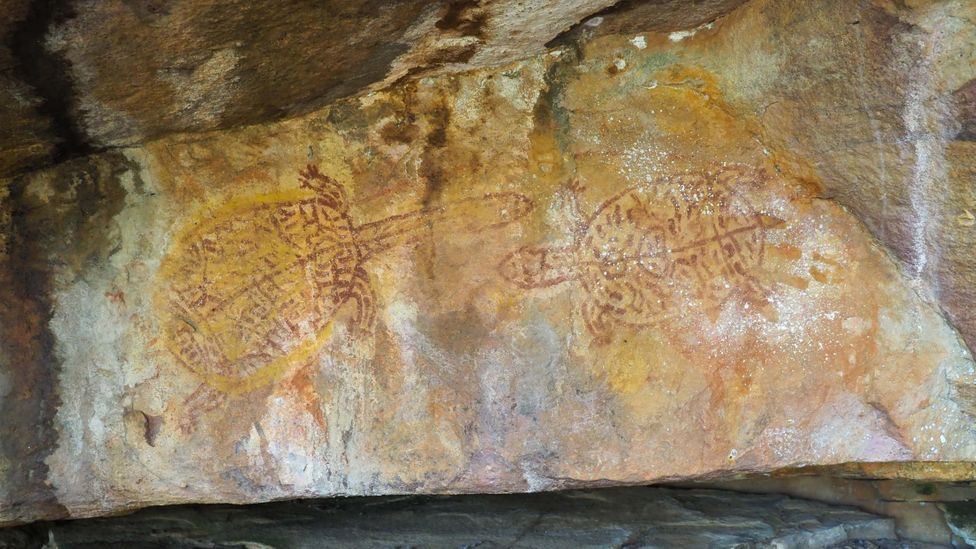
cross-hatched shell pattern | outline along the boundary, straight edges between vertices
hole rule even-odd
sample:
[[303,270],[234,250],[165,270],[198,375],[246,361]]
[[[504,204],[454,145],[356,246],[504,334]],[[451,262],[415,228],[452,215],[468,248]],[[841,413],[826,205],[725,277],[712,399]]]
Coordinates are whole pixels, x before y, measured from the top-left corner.
[[373,294],[363,265],[377,254],[395,246],[416,243],[431,222],[451,222],[454,230],[470,231],[499,226],[520,217],[531,208],[531,201],[516,193],[499,193],[455,202],[357,226],[352,220],[344,191],[338,183],[311,166],[302,175],[302,189],[250,198],[241,203],[232,203],[180,234],[161,267],[156,301],[162,315],[162,337],[175,360],[221,393],[243,393],[277,379],[285,369],[304,361],[320,349],[340,308],[350,305],[352,332],[371,329],[375,315]]
[[505,278],[524,288],[551,286],[571,280],[577,280],[588,294],[582,308],[586,326],[600,342],[608,342],[615,325],[646,327],[693,309],[704,311],[715,310],[737,292],[750,298],[760,291],[756,273],[763,260],[767,220],[734,188],[750,179],[753,184],[763,173],[738,166],[725,166],[715,171],[677,175],[654,183],[630,187],[607,199],[577,231],[572,245],[565,247],[524,247],[511,254],[500,267]]

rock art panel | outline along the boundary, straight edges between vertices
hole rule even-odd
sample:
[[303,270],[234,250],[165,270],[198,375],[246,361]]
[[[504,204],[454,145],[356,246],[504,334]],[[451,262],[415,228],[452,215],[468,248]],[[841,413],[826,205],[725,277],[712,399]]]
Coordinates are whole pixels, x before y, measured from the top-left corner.
[[[612,33],[693,28],[730,12],[745,0],[709,0],[691,5],[673,0],[615,6],[613,0],[495,0],[487,3],[464,0],[387,0],[373,3],[333,1],[291,4],[288,9],[251,2],[86,0],[62,4],[38,4],[23,0],[5,0],[0,22],[0,110],[6,123],[0,138],[0,177],[10,176],[105,147],[129,146],[175,133],[204,131],[279,120],[312,112],[339,98],[383,88],[407,76],[443,74],[503,64],[543,53],[551,39],[598,31]],[[608,17],[608,7],[619,17]]]
[[[826,195],[815,155],[770,136],[759,115],[740,104],[743,84],[696,53],[696,44],[723,31],[717,24],[688,35],[605,36],[500,68],[412,80],[280,123],[164,139],[92,159],[98,170],[46,169],[20,179],[3,207],[21,235],[44,236],[21,260],[45,275],[44,300],[20,308],[39,312],[51,359],[35,367],[53,381],[39,408],[50,422],[30,471],[17,473],[19,486],[0,509],[2,520],[59,513],[82,517],[157,503],[240,502],[323,495],[539,490],[733,474],[849,462],[970,461],[976,454],[972,399],[976,367],[959,336],[858,219]],[[27,394],[30,377],[7,376],[10,395]],[[0,347],[5,365],[18,360],[22,341]],[[6,432],[24,432],[23,416],[0,417]],[[45,501],[12,510],[23,494],[38,492]]]
[[[301,174],[300,192],[261,196],[228,205],[212,219],[191,223],[189,232],[181,236],[163,262],[158,276],[162,283],[156,297],[157,308],[163,313],[161,337],[177,362],[201,380],[201,388],[192,394],[185,411],[193,418],[220,405],[222,396],[245,393],[274,382],[297,363],[310,368],[309,357],[318,351],[329,334],[335,313],[346,306],[354,310],[349,325],[349,337],[370,337],[375,323],[375,300],[366,268],[370,259],[388,249],[415,243],[432,218],[469,231],[486,230],[518,220],[531,208],[531,200],[517,193],[498,193],[357,225],[352,219],[345,190],[338,182],[309,165]],[[310,411],[323,428],[325,421],[316,401]],[[193,428],[188,421],[183,422],[184,429]]]
[[[578,281],[587,295],[581,307],[586,327],[599,344],[610,344],[616,324],[638,327],[667,324],[669,316],[688,314],[714,314],[734,295],[754,304],[762,303],[762,295],[752,271],[762,265],[766,229],[778,225],[779,220],[761,214],[729,185],[729,180],[761,181],[764,176],[743,166],[724,166],[713,171],[697,174],[678,174],[651,185],[627,188],[601,204],[595,213],[576,227],[573,246],[566,248],[523,247],[512,254],[501,267],[502,275],[524,289],[553,286],[568,281]],[[689,311],[674,297],[679,294],[692,297],[698,311]]]
[[831,1],[826,7],[771,0],[748,3],[722,23],[724,28],[700,33],[682,42],[688,49],[678,55],[706,65],[731,83],[737,106],[760,117],[769,140],[806,158],[828,195],[852,210],[897,257],[921,293],[939,306],[960,331],[971,349],[976,345],[976,296],[973,275],[976,263],[970,252],[976,236],[965,220],[974,203],[974,148],[966,130],[971,97],[966,84],[976,78],[976,4],[955,0],[901,4],[881,1],[861,3]]

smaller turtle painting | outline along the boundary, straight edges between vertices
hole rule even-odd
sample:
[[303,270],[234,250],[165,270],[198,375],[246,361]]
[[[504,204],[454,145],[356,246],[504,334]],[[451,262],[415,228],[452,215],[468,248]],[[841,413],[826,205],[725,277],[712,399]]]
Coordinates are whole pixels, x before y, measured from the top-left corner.
[[758,212],[735,188],[741,185],[758,183],[766,177],[763,172],[738,165],[726,165],[714,171],[676,175],[655,183],[626,188],[604,202],[587,220],[579,211],[575,194],[582,189],[576,184],[570,185],[578,222],[571,245],[550,247],[525,246],[510,254],[499,267],[504,278],[524,289],[549,287],[574,281],[588,294],[580,306],[584,324],[598,345],[610,343],[616,327],[648,328],[675,316],[695,313],[713,314],[735,295],[747,302],[762,302],[762,289],[756,274],[763,261],[766,229],[782,222]]
[[[299,189],[251,198],[225,206],[209,218],[194,224],[177,236],[160,269],[156,303],[161,315],[162,340],[177,363],[200,379],[200,386],[183,406],[190,409],[213,408],[226,396],[246,393],[273,383],[303,365],[307,371],[332,331],[333,321],[340,311],[349,311],[349,335],[368,333],[374,328],[376,305],[366,266],[374,258],[395,247],[414,245],[436,224],[451,233],[478,231],[504,225],[524,216],[533,206],[529,199],[518,193],[495,193],[423,209],[364,224],[355,224],[345,192],[341,184],[310,165],[301,174]],[[318,402],[312,402],[310,411],[321,424],[322,418]],[[182,427],[192,429],[193,417]],[[290,377],[309,376],[304,370]]]

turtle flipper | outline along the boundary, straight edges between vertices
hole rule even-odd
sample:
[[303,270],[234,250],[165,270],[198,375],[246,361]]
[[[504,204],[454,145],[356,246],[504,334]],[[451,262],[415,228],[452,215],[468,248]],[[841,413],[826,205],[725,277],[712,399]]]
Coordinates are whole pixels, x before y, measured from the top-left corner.
[[181,432],[186,435],[191,434],[195,431],[199,420],[202,416],[223,406],[227,399],[227,395],[205,383],[201,383],[183,402],[178,414],[178,425]]
[[581,235],[586,232],[587,224],[587,218],[582,209],[582,195],[586,188],[584,184],[576,177],[565,184],[565,190],[568,196],[570,207],[570,211],[576,226],[576,230],[575,235]]
[[366,271],[358,266],[349,282],[343,286],[341,293],[344,322],[340,324],[340,330],[333,333],[328,352],[329,359],[351,364],[360,364],[356,367],[368,368],[364,362],[371,359],[373,355],[373,337],[376,321],[376,299]]
[[366,271],[359,266],[355,272],[345,292],[346,302],[351,304],[356,308],[349,331],[353,335],[372,333],[375,326],[376,314],[376,308],[375,297]]
[[321,198],[326,201],[329,207],[344,212],[348,210],[348,200],[344,189],[336,180],[320,172],[315,164],[309,164],[300,174],[300,187],[314,191]]
[[327,430],[327,423],[323,412],[324,408],[321,396],[315,386],[315,362],[309,362],[286,380],[284,385],[285,391],[297,399],[301,407],[310,416],[323,432]]
[[601,347],[608,345],[612,342],[613,333],[613,329],[612,319],[609,317],[610,311],[607,307],[589,300],[584,302],[581,308],[584,324],[587,330],[593,338],[592,345]]
[[567,247],[557,248],[551,248],[531,246],[524,246],[509,254],[498,266],[499,272],[510,282],[522,288],[527,289],[554,286],[576,277],[576,269],[574,264],[576,260],[573,249]]

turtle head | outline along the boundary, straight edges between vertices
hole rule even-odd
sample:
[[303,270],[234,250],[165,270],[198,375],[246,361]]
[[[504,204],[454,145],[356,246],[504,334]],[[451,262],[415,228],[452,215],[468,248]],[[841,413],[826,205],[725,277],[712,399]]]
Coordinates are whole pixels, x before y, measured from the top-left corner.
[[322,174],[314,164],[309,164],[300,174],[300,188],[312,190],[320,197],[328,202],[330,206],[337,209],[345,207],[347,203],[347,199],[345,191],[340,183],[328,175]]
[[553,286],[559,284],[572,278],[572,252],[566,249],[525,246],[507,256],[499,266],[499,270],[503,277],[515,285],[526,289]]

